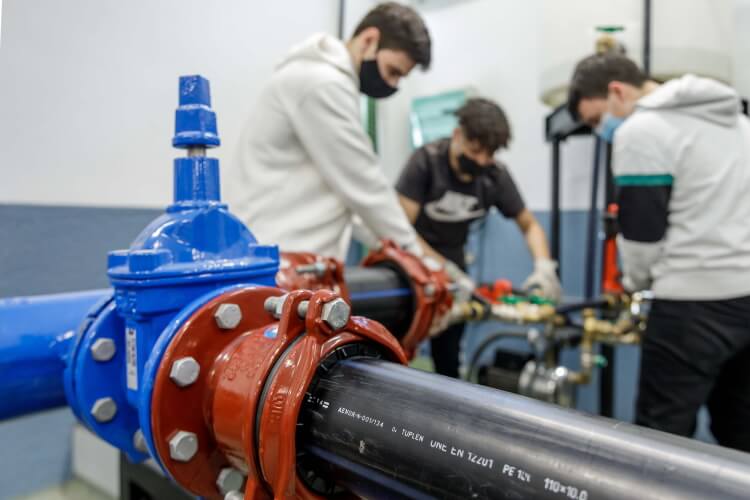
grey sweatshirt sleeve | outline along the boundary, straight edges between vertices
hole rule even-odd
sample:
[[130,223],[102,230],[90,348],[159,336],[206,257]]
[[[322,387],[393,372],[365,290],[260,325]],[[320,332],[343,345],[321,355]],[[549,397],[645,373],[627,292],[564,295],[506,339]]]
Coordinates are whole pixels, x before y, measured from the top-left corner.
[[395,191],[387,180],[360,121],[357,97],[337,82],[330,82],[313,89],[300,102],[290,117],[295,131],[319,172],[329,186],[378,238],[387,238],[406,248],[413,249],[417,244],[416,234],[399,204]]

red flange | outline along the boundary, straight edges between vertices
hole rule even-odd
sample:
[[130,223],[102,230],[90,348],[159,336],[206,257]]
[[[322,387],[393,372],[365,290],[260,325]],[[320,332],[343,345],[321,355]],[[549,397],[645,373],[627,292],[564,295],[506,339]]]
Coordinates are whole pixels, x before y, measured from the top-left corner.
[[[340,297],[327,289],[314,292],[299,290],[283,296],[279,307],[270,313],[263,307],[266,299],[284,294],[280,289],[254,287],[230,292],[206,304],[183,325],[166,351],[154,384],[152,425],[154,439],[162,463],[175,480],[194,494],[211,499],[224,498],[216,483],[223,469],[231,467],[246,475],[245,499],[296,498],[308,499],[317,498],[297,477],[295,443],[297,420],[306,390],[313,378],[321,360],[343,345],[366,342],[378,345],[394,361],[405,363],[406,358],[396,339],[378,323],[359,317],[350,317],[345,325],[337,324],[323,311]],[[186,387],[176,384],[172,366],[188,357],[193,358],[200,366],[200,376]],[[220,328],[214,318],[221,304],[236,304],[242,310],[242,321],[234,328]],[[193,434],[198,443],[198,451],[188,457],[174,452],[174,441],[180,432]]]
[[322,257],[313,253],[301,252],[282,252],[280,266],[276,276],[276,282],[278,287],[288,291],[303,289],[315,291],[322,289],[333,290],[350,303],[349,293],[344,278],[344,264],[337,259],[329,257]]
[[422,259],[400,248],[393,241],[383,241],[381,248],[373,251],[362,262],[363,267],[370,267],[386,263],[400,269],[409,279],[413,290],[415,307],[413,320],[407,332],[401,339],[401,344],[410,359],[414,357],[418,345],[429,336],[430,329],[435,319],[450,311],[452,304],[452,296],[448,291],[449,278],[443,270],[431,270]]

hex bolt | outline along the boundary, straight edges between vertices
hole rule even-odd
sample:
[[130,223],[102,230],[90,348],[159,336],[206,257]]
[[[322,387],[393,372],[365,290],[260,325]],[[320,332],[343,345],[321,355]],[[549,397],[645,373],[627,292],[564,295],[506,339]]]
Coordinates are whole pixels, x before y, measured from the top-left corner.
[[319,261],[310,264],[300,265],[295,268],[295,272],[299,274],[313,274],[319,277],[323,277],[328,269],[328,265],[326,263]]
[[427,297],[432,297],[434,296],[436,292],[436,288],[434,284],[433,283],[429,283],[424,286],[424,292]]
[[274,315],[279,299],[280,298],[276,296],[272,296],[267,298],[264,302],[264,310],[270,314]]
[[351,308],[347,302],[341,298],[338,298],[323,305],[321,315],[321,319],[329,325],[333,330],[338,330],[344,327],[350,318]]
[[181,462],[188,462],[194,457],[198,450],[198,440],[195,433],[179,430],[174,435],[169,442],[170,456],[173,460]]
[[108,338],[99,338],[92,344],[90,349],[93,359],[99,362],[106,362],[111,360],[114,356],[116,352],[116,347],[114,341]]
[[200,366],[194,358],[190,357],[183,357],[173,362],[170,373],[170,379],[176,384],[181,387],[185,387],[191,385],[197,380],[200,373]]
[[117,406],[114,400],[110,397],[96,399],[91,409],[91,414],[98,423],[105,423],[111,421],[115,416],[117,412]]
[[214,314],[215,320],[219,328],[227,330],[233,329],[237,327],[242,319],[242,313],[239,305],[231,303],[224,303],[219,305]]
[[224,500],[244,500],[244,493],[243,493],[239,491],[231,491],[225,494]]
[[230,467],[226,467],[221,470],[216,480],[216,484],[220,492],[225,495],[233,491],[238,491],[242,490],[245,480],[244,475],[238,470]]
[[275,318],[278,319],[281,317],[283,306],[287,296],[287,294],[284,295],[268,297],[264,303],[264,309]]
[[299,303],[297,310],[299,317],[303,319],[307,316],[307,314],[309,306],[309,301],[303,301]]
[[138,429],[133,436],[133,445],[137,451],[144,453],[148,453],[148,449],[144,435],[141,429]]

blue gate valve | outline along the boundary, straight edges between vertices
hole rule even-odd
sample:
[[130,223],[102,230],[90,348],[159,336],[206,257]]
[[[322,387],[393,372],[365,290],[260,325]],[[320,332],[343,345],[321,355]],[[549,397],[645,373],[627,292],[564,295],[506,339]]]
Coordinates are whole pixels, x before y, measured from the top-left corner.
[[65,374],[66,397],[75,414],[95,433],[136,460],[147,458],[149,448],[155,458],[151,434],[151,394],[155,371],[180,319],[218,294],[241,285],[259,285],[274,286],[279,263],[278,246],[259,245],[251,232],[220,201],[219,160],[205,156],[206,149],[220,145],[215,114],[211,108],[208,80],[198,75],[181,77],[179,81],[179,105],[175,117],[174,147],[187,150],[188,157],[174,159],[174,202],[139,234],[128,249],[111,252],[108,257],[108,275],[114,290],[112,295],[89,313],[76,338]]

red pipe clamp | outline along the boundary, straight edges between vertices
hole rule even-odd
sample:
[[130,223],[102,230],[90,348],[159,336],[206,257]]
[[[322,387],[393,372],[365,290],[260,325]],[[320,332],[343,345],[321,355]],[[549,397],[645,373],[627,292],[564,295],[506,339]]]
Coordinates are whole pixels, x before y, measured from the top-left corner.
[[[292,498],[307,499],[322,498],[311,491],[297,475],[295,439],[299,414],[306,392],[323,360],[346,357],[344,346],[366,346],[379,357],[404,364],[407,359],[397,340],[379,323],[360,317],[349,317],[350,306],[332,291],[296,290],[285,295],[282,290],[264,287],[250,287],[229,292],[207,303],[185,322],[166,351],[154,383],[152,424],[154,441],[165,469],[180,484],[194,494],[210,499],[224,499],[221,476],[229,471],[246,476],[244,500]],[[191,384],[175,383],[175,370],[190,357],[200,368]],[[217,320],[220,308],[239,307],[242,316],[237,325],[228,325]],[[193,450],[188,446],[178,449],[185,436],[193,439]]]
[[323,257],[309,252],[282,252],[279,270],[276,276],[276,283],[278,287],[288,291],[304,289],[313,291],[323,289],[332,290],[349,302],[349,294],[344,277],[344,264],[340,260],[330,257]]
[[452,304],[452,296],[448,290],[449,278],[442,269],[434,270],[429,268],[421,258],[400,248],[393,241],[383,241],[380,249],[375,250],[368,255],[361,264],[365,267],[372,267],[380,265],[387,265],[396,268],[407,276],[413,289],[415,307],[413,320],[407,332],[401,340],[401,344],[409,359],[413,358],[419,344],[429,336],[430,329],[435,319],[450,311]]

